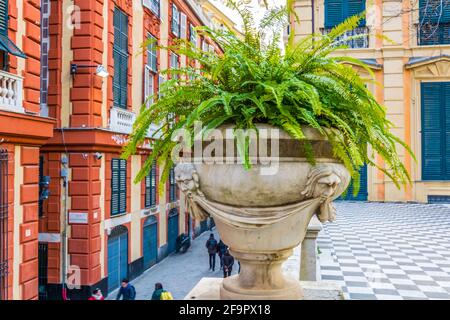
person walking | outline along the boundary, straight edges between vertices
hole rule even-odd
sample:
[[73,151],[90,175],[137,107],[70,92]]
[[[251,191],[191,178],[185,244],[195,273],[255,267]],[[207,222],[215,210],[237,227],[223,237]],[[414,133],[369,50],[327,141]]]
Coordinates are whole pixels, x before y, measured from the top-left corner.
[[217,250],[220,261],[220,268],[222,271],[223,267],[223,257],[225,253],[228,249],[228,248],[222,240],[220,240],[217,246]]
[[105,300],[105,299],[100,289],[98,288],[96,288],[93,292],[91,296],[87,299],[91,301],[94,300]]
[[234,264],[234,257],[230,254],[228,250],[227,250],[223,258],[223,270],[224,278],[231,276],[232,269]]
[[120,300],[122,296],[124,298],[121,300],[135,300],[136,296],[136,292],[135,287],[131,284],[129,283],[128,279],[123,279],[122,282],[121,287],[116,298],[116,300]]
[[153,292],[151,300],[173,300],[171,293],[163,289],[163,285],[160,283],[156,283],[154,292]]
[[210,234],[210,238],[207,240],[206,245],[205,245],[208,251],[209,257],[209,263],[210,267],[209,270],[215,271],[215,264],[217,249],[217,245],[218,245],[217,241],[214,237],[214,234]]

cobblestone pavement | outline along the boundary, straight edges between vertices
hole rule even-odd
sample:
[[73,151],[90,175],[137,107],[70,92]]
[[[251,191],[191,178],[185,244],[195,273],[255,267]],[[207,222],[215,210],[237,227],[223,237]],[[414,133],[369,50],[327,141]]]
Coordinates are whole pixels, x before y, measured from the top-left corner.
[[352,299],[450,299],[450,207],[442,205],[347,202],[336,202],[338,214],[336,222],[325,224],[318,241],[322,279],[338,281],[343,287],[346,297]]
[[[162,261],[131,282],[135,286],[138,300],[150,300],[154,289],[155,282],[161,282],[165,288],[172,293],[174,299],[179,300],[183,299],[200,280],[202,277],[223,277],[218,256],[216,256],[216,268],[215,272],[209,271],[209,257],[206,249],[205,244],[211,232],[207,231],[191,242],[191,246],[185,254],[173,254]],[[109,295],[108,299],[114,299],[117,294],[116,290]],[[236,274],[238,269],[237,260],[232,275]],[[217,231],[213,231],[217,240],[220,240]]]

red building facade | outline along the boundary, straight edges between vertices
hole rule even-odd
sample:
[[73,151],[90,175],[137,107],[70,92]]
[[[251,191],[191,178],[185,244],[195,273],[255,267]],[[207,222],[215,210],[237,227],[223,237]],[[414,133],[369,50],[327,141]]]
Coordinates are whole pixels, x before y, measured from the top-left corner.
[[[165,46],[178,37],[190,37],[189,28],[205,24],[205,20],[197,6],[192,1],[175,1],[76,0],[72,1],[51,1],[49,28],[50,45],[48,52],[49,62],[48,111],[57,122],[53,136],[41,149],[42,175],[50,179],[49,198],[42,201],[42,210],[39,222],[39,241],[42,252],[41,299],[56,299],[60,298],[81,299],[87,298],[95,286],[108,295],[118,288],[122,278],[133,279],[174,251],[176,238],[182,233],[198,234],[201,230],[198,222],[190,222],[180,194],[172,180],[167,183],[165,194],[158,194],[159,169],[156,165],[142,182],[134,184],[134,178],[151,152],[150,140],[134,155],[125,161],[119,157],[141,106],[149,95],[157,93],[161,82],[165,80],[160,72],[166,68],[186,65],[186,57],[178,56],[175,61],[173,53],[150,44],[143,48],[142,43],[151,37],[158,44]],[[200,46],[202,41],[195,35],[195,41]]]
[[40,56],[40,1],[24,0],[20,8],[16,0],[0,2],[0,152],[0,300],[13,299],[38,299],[38,228],[39,170],[39,154],[41,146],[53,135],[54,121],[41,113],[40,100],[40,75],[41,71]]

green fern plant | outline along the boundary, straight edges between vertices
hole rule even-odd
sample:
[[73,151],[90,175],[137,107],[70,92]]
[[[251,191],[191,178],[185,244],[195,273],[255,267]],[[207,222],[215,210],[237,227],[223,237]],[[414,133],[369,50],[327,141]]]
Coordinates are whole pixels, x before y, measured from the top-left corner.
[[[282,129],[298,140],[306,140],[301,126],[306,125],[315,128],[329,139],[336,157],[341,159],[353,178],[355,195],[359,189],[359,169],[365,164],[377,167],[387,175],[398,187],[410,181],[410,177],[397,152],[397,146],[402,146],[412,155],[411,151],[406,144],[389,131],[394,125],[387,120],[385,108],[378,103],[365,84],[373,80],[362,79],[348,63],[360,66],[373,76],[372,71],[359,60],[348,57],[332,56],[332,52],[346,46],[337,39],[346,32],[358,26],[361,16],[352,17],[336,27],[327,35],[313,34],[295,45],[292,35],[283,53],[280,47],[280,31],[286,24],[291,8],[291,0],[286,7],[270,9],[258,25],[242,1],[228,0],[228,4],[242,16],[244,37],[235,34],[230,30],[213,30],[207,27],[196,28],[198,33],[211,39],[223,50],[223,54],[204,52],[187,41],[179,41],[166,49],[186,56],[191,60],[197,60],[201,65],[201,70],[189,67],[162,71],[173,78],[161,85],[159,96],[148,97],[156,102],[149,107],[144,102],[122,156],[126,158],[133,154],[146,138],[148,128],[153,123],[162,123],[161,128],[153,134],[162,136],[153,141],[153,151],[136,177],[135,183],[147,175],[154,160],[165,166],[160,181],[167,181],[172,162],[171,153],[177,142],[171,140],[173,131],[183,128],[193,135],[194,121],[202,121],[204,132],[224,124],[232,124],[239,128],[246,129],[255,128],[256,123],[266,123]],[[238,150],[242,150],[240,156],[245,159],[244,166],[250,168],[247,145],[240,145],[238,140]],[[380,167],[373,161],[377,153],[384,159],[385,167]],[[171,120],[175,114],[178,119],[174,124]],[[304,145],[308,146],[308,141],[304,141]]]

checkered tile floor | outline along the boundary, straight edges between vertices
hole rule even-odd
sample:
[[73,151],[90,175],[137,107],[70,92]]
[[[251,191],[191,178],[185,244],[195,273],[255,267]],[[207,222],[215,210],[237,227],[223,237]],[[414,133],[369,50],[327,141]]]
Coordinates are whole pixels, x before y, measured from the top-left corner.
[[338,214],[337,222],[325,224],[319,236],[318,242],[322,279],[336,281],[343,286],[345,297],[351,299],[450,299],[450,208],[443,205],[376,203],[346,202],[336,202]]

